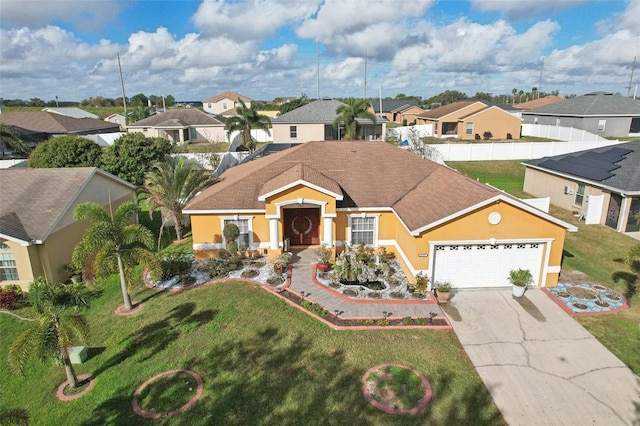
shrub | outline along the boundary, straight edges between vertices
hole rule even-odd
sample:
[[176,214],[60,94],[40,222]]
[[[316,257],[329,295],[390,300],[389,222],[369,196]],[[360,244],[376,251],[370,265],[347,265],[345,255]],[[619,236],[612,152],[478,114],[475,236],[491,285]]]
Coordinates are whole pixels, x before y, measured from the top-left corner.
[[10,310],[14,310],[16,304],[18,300],[18,295],[17,297],[16,291],[12,290],[0,289],[0,308]]
[[177,276],[181,277],[188,274],[190,272],[192,264],[192,260],[179,254],[171,254],[160,260],[162,271],[161,280],[167,280]]
[[429,279],[428,276],[422,275],[422,273],[420,273],[415,276],[416,282],[414,286],[416,292],[424,293],[428,288]]
[[226,261],[221,259],[209,259],[201,264],[200,268],[205,271],[208,272],[211,278],[221,277],[226,276],[229,271],[229,269]]

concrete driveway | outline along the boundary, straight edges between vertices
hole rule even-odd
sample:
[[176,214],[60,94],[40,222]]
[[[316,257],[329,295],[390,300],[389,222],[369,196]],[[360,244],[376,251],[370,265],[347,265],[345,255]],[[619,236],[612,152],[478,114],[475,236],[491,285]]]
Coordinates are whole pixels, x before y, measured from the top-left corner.
[[555,304],[545,293],[537,289],[529,290],[522,299],[513,298],[510,289],[460,290],[444,309],[452,324],[455,332],[503,416],[510,425],[627,425],[640,424],[640,379],[576,321]]

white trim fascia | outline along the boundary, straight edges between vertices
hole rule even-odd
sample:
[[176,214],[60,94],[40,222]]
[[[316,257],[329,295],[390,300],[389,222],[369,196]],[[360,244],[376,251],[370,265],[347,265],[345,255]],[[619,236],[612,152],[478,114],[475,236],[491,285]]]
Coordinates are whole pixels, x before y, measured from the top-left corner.
[[[276,214],[270,215],[265,214],[265,218],[270,219],[280,219],[281,217],[282,207],[292,205],[300,204],[298,198],[293,198],[291,199],[276,203],[274,205],[276,208]],[[302,198],[302,204],[310,204],[318,206],[321,210],[321,217],[336,217],[337,215],[333,213],[326,214],[326,210],[327,202],[313,199]]]
[[224,210],[206,209],[201,210],[183,210],[183,214],[222,214],[231,215],[240,214],[238,215],[245,214],[263,214],[267,211],[264,209],[258,209],[236,210],[230,210],[226,209]]
[[266,201],[266,199],[272,196],[298,185],[303,185],[329,196],[333,197],[338,201],[342,201],[344,197],[340,194],[335,193],[319,186],[311,183],[303,179],[298,179],[298,180],[291,182],[288,184],[281,187],[275,189],[265,194],[258,196],[258,201]]
[[348,207],[344,208],[336,208],[336,211],[347,212],[357,212],[366,211],[364,212],[373,211],[381,211],[394,212],[393,208],[389,207]]
[[[637,117],[637,114],[631,113],[623,113],[593,114],[565,113],[535,112],[530,110],[528,111],[522,111],[522,115],[533,116],[548,116],[561,118],[564,117],[592,118],[595,117],[611,117],[615,118],[622,117],[629,117],[633,118]],[[577,130],[582,130],[581,128]]]
[[26,247],[30,246],[34,244],[40,244],[43,242],[39,241],[34,241],[36,240],[28,241],[22,240],[6,234],[0,233],[0,238],[20,244],[20,246]]
[[415,230],[411,231],[411,235],[418,236],[426,231],[442,224],[453,220],[461,216],[491,204],[495,202],[502,201],[522,209],[537,216],[563,227],[570,232],[577,232],[577,227],[574,226],[552,216],[521,201],[506,196],[502,194],[499,194],[493,197],[459,211],[453,214],[438,220]]
[[640,191],[625,191],[619,188],[612,187],[601,183],[582,178],[583,177],[576,176],[555,171],[535,165],[528,164],[524,162],[520,163],[533,169],[547,173],[564,178],[568,179],[575,182],[585,183],[591,186],[607,190],[623,196],[635,196],[640,195]]
[[[546,244],[555,240],[552,238],[521,238],[517,239],[494,239],[493,244],[517,244],[530,243],[539,244],[543,243]],[[479,244],[492,245],[492,240],[490,239],[478,239],[474,240],[444,240],[430,241],[430,244],[437,245],[477,245]]]

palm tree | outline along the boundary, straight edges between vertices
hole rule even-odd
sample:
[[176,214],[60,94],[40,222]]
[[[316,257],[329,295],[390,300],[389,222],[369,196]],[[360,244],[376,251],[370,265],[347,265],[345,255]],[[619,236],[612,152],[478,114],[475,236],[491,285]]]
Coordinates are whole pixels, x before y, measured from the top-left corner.
[[119,206],[114,213],[109,212],[99,204],[91,202],[86,202],[78,205],[73,213],[76,220],[90,220],[91,222],[82,239],[74,249],[72,256],[72,262],[76,267],[85,269],[85,277],[105,278],[114,273],[119,273],[125,311],[132,310],[132,305],[129,290],[135,268],[138,264],[142,264],[150,270],[153,276],[159,275],[160,267],[159,261],[150,250],[153,246],[154,237],[150,230],[142,225],[131,223],[138,210],[136,205],[131,202],[126,202]]
[[515,104],[515,99],[518,92],[517,88],[513,88],[512,91],[513,96],[512,100],[512,104]]
[[29,140],[25,134],[15,127],[3,124],[0,124],[0,148],[11,147],[16,150],[26,155],[30,154]]
[[243,145],[253,151],[255,144],[251,136],[251,132],[252,128],[265,130],[270,135],[271,120],[265,115],[261,114],[254,108],[256,108],[252,103],[248,108],[242,99],[238,99],[240,105],[236,108],[238,115],[228,118],[226,122],[227,136],[229,139],[231,133],[236,130],[242,132]]
[[[80,295],[76,287],[59,284],[52,285],[42,278],[38,278],[31,284],[29,295],[38,317],[25,331],[16,338],[9,351],[8,361],[10,365],[22,375],[27,362],[32,356],[36,356],[41,360],[52,358],[61,361],[65,368],[68,383],[71,388],[77,387],[78,381],[69,356],[68,347],[77,341],[86,342],[89,332],[89,325],[87,319],[77,311],[67,312],[67,308],[84,304],[84,300]],[[36,298],[32,297],[32,293],[39,296]]]
[[166,162],[157,163],[145,176],[144,190],[150,195],[150,210],[159,209],[164,212],[173,220],[178,240],[182,239],[183,210],[186,205],[198,192],[216,182],[216,178],[209,172],[199,167],[196,163],[190,162],[182,156],[177,159],[170,159]]
[[347,99],[345,104],[337,107],[336,112],[337,116],[333,123],[333,127],[337,129],[340,125],[344,125],[345,130],[344,139],[349,140],[355,140],[361,138],[360,131],[361,127],[356,118],[363,118],[371,120],[375,125],[377,116],[368,110],[370,102],[365,99],[356,99],[352,97]]
[[128,112],[126,119],[127,124],[131,124],[146,118],[151,115],[151,108],[140,105],[142,104],[136,106]]

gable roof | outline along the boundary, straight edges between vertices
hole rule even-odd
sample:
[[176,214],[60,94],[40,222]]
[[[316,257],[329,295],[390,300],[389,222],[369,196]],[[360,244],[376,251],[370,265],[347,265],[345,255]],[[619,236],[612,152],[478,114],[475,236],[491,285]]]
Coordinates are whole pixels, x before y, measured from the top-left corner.
[[434,119],[436,120],[454,112],[465,107],[475,103],[481,101],[461,101],[442,106],[437,108],[426,111],[417,117],[428,119]]
[[95,167],[83,167],[79,168],[44,168],[40,169],[26,168],[20,168],[0,169],[0,200],[0,236],[26,245],[43,242],[53,230],[62,217],[72,205],[74,201],[81,191],[96,174],[101,174],[134,190],[135,186]]
[[[229,169],[221,175],[218,183],[206,189],[192,200],[185,209],[185,214],[230,211],[264,211],[265,207],[263,200],[294,183],[305,181],[326,191],[340,194],[341,198],[336,196],[337,208],[369,208],[394,211],[411,232],[484,202],[498,198],[520,205],[518,201],[489,186],[482,184],[451,169],[384,142],[333,142],[317,141],[305,143]],[[545,218],[554,219],[539,212]]]
[[334,99],[318,99],[284,114],[272,119],[272,124],[285,123],[317,123],[332,124],[337,115],[336,112],[337,107],[346,104]]
[[206,99],[202,103],[215,103],[226,98],[237,102],[239,98],[245,102],[251,102],[252,99],[234,92],[225,92]]
[[640,100],[628,98],[620,95],[602,92],[595,92],[572,98],[559,102],[522,112],[523,115],[549,115],[578,116],[582,117],[589,116],[603,116],[607,115],[622,116],[636,116],[640,115]]
[[530,167],[559,175],[571,177],[597,186],[611,188],[623,192],[640,192],[640,140],[623,143],[577,152],[533,160],[525,161],[525,166]]
[[89,112],[76,107],[45,107],[41,111],[51,112],[75,118],[90,118],[97,119],[100,117],[97,115]]
[[549,105],[566,100],[565,98],[555,95],[548,95],[544,97],[536,99],[526,102],[518,104],[514,104],[513,107],[520,110],[527,110]]
[[40,111],[18,111],[0,114],[0,123],[17,127],[33,132],[51,134],[77,134],[95,132],[118,132],[120,127],[116,124],[97,119],[87,118],[75,118],[50,112]]
[[174,127],[203,126],[224,126],[222,122],[211,115],[203,112],[197,109],[188,109],[174,109],[158,114],[153,115],[144,119],[138,121],[127,126],[128,127]]
[[[395,99],[391,100],[387,99],[382,99],[382,111],[383,113],[395,111],[402,111],[410,107],[415,106],[419,106],[419,102],[414,99],[401,99],[399,100]],[[380,101],[375,99],[371,99],[370,103],[375,113],[380,113]]]
[[508,111],[501,107],[496,105],[489,105],[465,115],[458,118],[458,121],[462,121],[469,118],[473,117],[473,116],[487,112],[489,110],[494,109],[513,118],[518,120],[522,120]]

